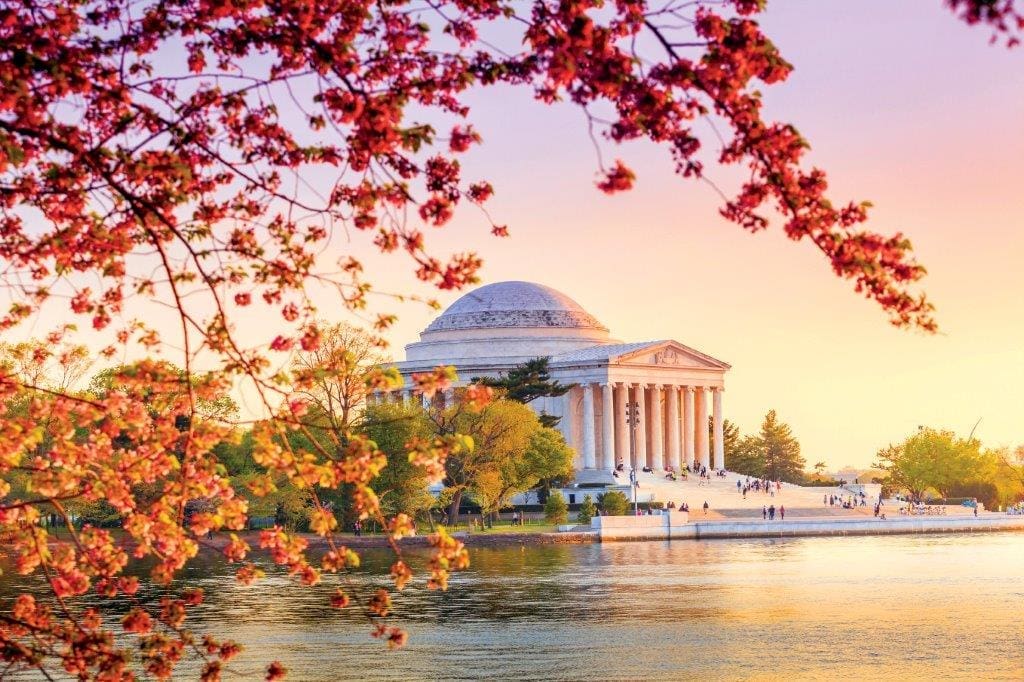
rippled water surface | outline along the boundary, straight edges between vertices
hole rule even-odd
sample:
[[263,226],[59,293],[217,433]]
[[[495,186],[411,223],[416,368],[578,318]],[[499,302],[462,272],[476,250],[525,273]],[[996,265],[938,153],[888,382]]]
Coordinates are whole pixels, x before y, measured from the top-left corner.
[[[237,639],[247,647],[236,667],[254,671],[258,662],[279,658],[298,680],[401,679],[631,680],[636,679],[878,679],[882,678],[977,679],[1024,679],[1024,534],[996,534],[657,542],[472,549],[473,568],[454,577],[446,594],[409,587],[396,603],[396,619],[411,633],[408,647],[390,653],[368,635],[369,626],[353,614],[342,615],[325,605],[328,588],[312,590],[296,587],[284,576],[271,576],[258,587],[237,586],[228,571],[209,565],[195,567],[188,583],[203,585],[208,596],[192,627]],[[384,552],[367,552],[367,568],[380,570],[389,557]],[[365,587],[374,579],[370,571],[352,580]]]

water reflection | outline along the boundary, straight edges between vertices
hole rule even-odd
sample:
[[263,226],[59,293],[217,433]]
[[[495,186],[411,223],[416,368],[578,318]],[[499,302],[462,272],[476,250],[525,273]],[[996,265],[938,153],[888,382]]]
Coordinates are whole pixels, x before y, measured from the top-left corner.
[[[356,614],[340,614],[325,605],[330,586],[314,590],[297,587],[286,576],[272,575],[259,587],[242,587],[217,563],[191,567],[188,582],[205,587],[208,597],[192,625],[238,639],[248,647],[238,666],[251,670],[258,662],[279,657],[299,680],[384,679],[672,679],[885,678],[900,677],[1021,679],[1024,673],[1024,536],[1013,534],[751,540],[489,548],[472,549],[473,569],[454,577],[446,594],[410,588],[397,603],[396,615],[411,633],[408,648],[390,654],[368,636],[366,623]],[[366,552],[366,570],[352,579],[367,584],[391,559],[385,552]],[[13,585],[6,576],[3,591],[9,594]],[[423,561],[413,552],[411,563]]]

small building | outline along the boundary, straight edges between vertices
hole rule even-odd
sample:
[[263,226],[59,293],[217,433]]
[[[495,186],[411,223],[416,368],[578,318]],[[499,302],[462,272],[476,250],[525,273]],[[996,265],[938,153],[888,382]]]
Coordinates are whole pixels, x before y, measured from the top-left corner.
[[[724,376],[730,365],[674,340],[623,342],[611,337],[608,329],[570,297],[547,286],[518,280],[489,284],[466,293],[434,320],[420,335],[420,341],[406,345],[406,359],[396,365],[410,387],[410,376],[444,364],[456,367],[462,386],[473,377],[499,377],[525,361],[547,356],[552,378],[574,387],[563,397],[537,399],[530,405],[539,412],[561,417],[558,428],[577,453],[577,471],[609,471],[618,466],[678,470],[685,465],[721,469],[726,467],[722,437]],[[403,398],[413,399],[412,390],[406,387]]]

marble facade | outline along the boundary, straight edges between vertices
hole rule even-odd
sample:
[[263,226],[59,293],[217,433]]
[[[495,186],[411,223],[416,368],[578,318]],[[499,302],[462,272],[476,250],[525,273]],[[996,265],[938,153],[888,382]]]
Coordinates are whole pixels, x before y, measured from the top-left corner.
[[621,462],[625,467],[680,470],[685,465],[724,470],[723,423],[724,376],[730,365],[671,339],[624,343],[610,337],[608,330],[567,295],[545,286],[527,282],[500,282],[478,288],[462,296],[424,330],[419,341],[406,346],[406,360],[396,364],[404,378],[440,365],[453,365],[464,382],[475,376],[497,376],[534,357],[548,357],[552,378],[574,386],[564,397],[539,399],[530,404],[537,411],[562,417],[558,427],[577,454],[576,469],[609,471]]

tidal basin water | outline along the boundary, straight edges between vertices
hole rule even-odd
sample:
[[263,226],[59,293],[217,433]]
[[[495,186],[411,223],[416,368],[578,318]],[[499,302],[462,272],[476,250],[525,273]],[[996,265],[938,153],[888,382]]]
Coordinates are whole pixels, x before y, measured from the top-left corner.
[[[447,594],[410,587],[396,602],[395,619],[411,633],[406,648],[389,652],[369,636],[369,625],[355,614],[340,615],[325,604],[327,590],[297,588],[286,576],[271,576],[258,588],[237,585],[228,571],[207,563],[196,565],[187,582],[204,587],[208,597],[191,626],[235,638],[247,647],[235,668],[253,671],[258,661],[281,659],[295,680],[359,680],[496,679],[513,680],[760,679],[1024,679],[1024,533],[655,542],[472,549],[472,569],[454,576]],[[390,558],[384,551],[366,552],[366,568],[380,570]],[[369,569],[351,581],[366,588],[377,580]],[[197,670],[187,665],[178,670],[185,676]]]

